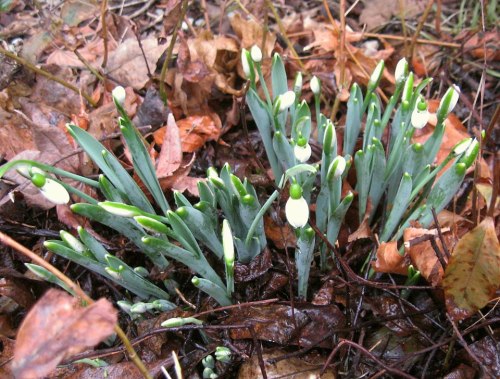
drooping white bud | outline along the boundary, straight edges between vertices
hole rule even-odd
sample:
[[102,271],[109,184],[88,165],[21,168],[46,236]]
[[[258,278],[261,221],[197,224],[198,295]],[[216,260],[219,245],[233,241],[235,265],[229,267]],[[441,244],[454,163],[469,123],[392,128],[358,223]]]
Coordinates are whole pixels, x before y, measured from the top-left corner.
[[118,103],[122,105],[124,104],[126,97],[126,93],[125,89],[121,86],[118,86],[114,88],[112,92],[112,95],[116,101]]
[[321,84],[319,79],[317,76],[313,76],[310,82],[310,87],[313,94],[317,96],[320,94],[321,88]]
[[262,52],[260,48],[256,45],[253,45],[250,52],[252,60],[256,63],[260,63],[262,60]]

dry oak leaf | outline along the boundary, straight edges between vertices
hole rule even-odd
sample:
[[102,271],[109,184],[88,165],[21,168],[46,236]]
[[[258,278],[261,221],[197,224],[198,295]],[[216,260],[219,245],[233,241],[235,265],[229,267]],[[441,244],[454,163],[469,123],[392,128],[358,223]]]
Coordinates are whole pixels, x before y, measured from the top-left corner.
[[445,271],[443,282],[447,311],[455,321],[467,318],[486,305],[495,295],[496,290],[500,287],[500,245],[495,230],[494,220],[488,216],[475,228],[460,239],[453,252],[449,263]]
[[113,333],[117,318],[117,312],[108,300],[101,299],[85,308],[80,307],[80,300],[71,296],[65,292],[55,289],[51,289],[38,301],[28,314],[21,325],[18,332],[12,365],[12,370],[16,378],[28,379],[44,377],[52,371],[62,360],[97,344]]

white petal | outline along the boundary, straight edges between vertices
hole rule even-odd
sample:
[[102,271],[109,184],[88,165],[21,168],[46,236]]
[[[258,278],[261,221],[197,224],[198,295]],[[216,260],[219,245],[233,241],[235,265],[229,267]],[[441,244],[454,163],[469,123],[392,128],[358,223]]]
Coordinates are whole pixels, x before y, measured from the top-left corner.
[[294,153],[295,157],[299,162],[303,163],[307,161],[308,161],[311,156],[312,151],[310,146],[311,145],[307,144],[306,145],[302,147],[297,145],[294,146]]
[[423,128],[427,123],[429,119],[430,115],[428,111],[427,110],[423,111],[419,111],[416,107],[412,113],[411,119],[411,123],[414,128],[419,129]]
[[69,194],[63,186],[57,182],[47,177],[44,187],[40,188],[40,192],[51,202],[55,204],[67,204],[70,199]]
[[290,197],[287,202],[285,207],[285,211],[286,217],[291,226],[295,228],[300,228],[306,225],[308,221],[309,217],[309,207],[305,199],[302,197],[298,199],[293,199]]
[[262,52],[260,48],[256,45],[253,45],[251,49],[251,57],[253,61],[257,63],[261,62],[262,58]]

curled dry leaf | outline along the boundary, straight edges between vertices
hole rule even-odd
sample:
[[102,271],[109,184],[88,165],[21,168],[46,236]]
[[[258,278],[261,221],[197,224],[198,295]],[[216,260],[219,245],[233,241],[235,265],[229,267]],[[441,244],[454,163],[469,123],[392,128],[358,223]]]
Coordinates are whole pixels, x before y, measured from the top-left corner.
[[[428,282],[434,286],[440,285],[442,281],[444,270],[438,259],[435,251],[431,244],[430,239],[437,237],[437,231],[419,228],[407,228],[404,233],[405,249],[415,267],[419,270],[421,274]],[[445,241],[449,251],[453,243],[453,238],[451,234],[445,234],[444,237]],[[439,239],[440,238],[435,238],[436,244],[441,251],[443,251],[443,247]],[[417,240],[422,237],[426,240],[421,241]],[[444,256],[445,261],[448,259]]]
[[403,275],[407,275],[409,263],[405,256],[399,254],[397,246],[397,241],[391,241],[387,242],[381,243],[377,250],[377,258],[375,262],[372,262],[372,267],[376,272],[389,273],[393,273]]
[[494,296],[496,291],[500,286],[500,245],[495,230],[494,220],[488,216],[475,228],[460,239],[454,250],[443,279],[443,285],[448,313],[456,321],[467,318],[486,305]]
[[85,308],[81,308],[79,299],[75,298],[60,290],[50,289],[30,311],[19,328],[12,365],[12,370],[16,378],[26,379],[43,377],[50,373],[63,359],[95,345],[113,333],[114,327],[117,321],[117,313],[108,300],[102,299]]

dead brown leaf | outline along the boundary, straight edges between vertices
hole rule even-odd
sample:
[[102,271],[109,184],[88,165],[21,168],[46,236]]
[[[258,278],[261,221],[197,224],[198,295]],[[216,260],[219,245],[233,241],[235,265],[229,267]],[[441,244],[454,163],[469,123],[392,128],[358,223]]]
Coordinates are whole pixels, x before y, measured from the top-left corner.
[[[412,18],[424,10],[427,1],[423,0],[411,0],[394,2],[383,0],[373,0],[364,2],[365,6],[360,15],[359,20],[361,24],[366,24],[367,30],[372,30],[383,25],[394,16],[401,17],[402,13],[405,18]],[[403,5],[403,9],[401,9],[401,5]]]
[[278,249],[283,249],[286,247],[296,247],[296,236],[294,232],[288,224],[281,225],[277,225],[273,218],[268,216],[264,216],[264,227],[265,233],[267,238],[271,240]]
[[375,262],[372,262],[372,268],[377,272],[389,273],[393,273],[403,275],[408,275],[408,267],[409,263],[407,258],[399,253],[397,246],[397,241],[391,241],[387,242],[381,243],[377,250],[377,258]]
[[12,365],[12,371],[16,377],[26,379],[43,377],[52,371],[60,361],[87,348],[95,345],[113,333],[114,326],[117,321],[117,312],[106,299],[101,299],[86,308],[82,308],[79,300],[60,290],[51,289],[44,295],[30,311],[21,325],[18,332]]
[[[437,237],[437,231],[419,228],[408,228],[404,231],[405,251],[410,258],[414,266],[419,270],[421,274],[431,285],[436,286],[440,285],[442,281],[444,271],[442,266],[437,257],[436,253],[429,240],[415,243],[415,239],[429,235],[433,237]],[[445,243],[450,251],[454,242],[454,237],[449,233],[445,233],[444,237]],[[443,247],[439,238],[436,238],[436,243],[439,249],[443,252]],[[447,257],[443,254],[444,260],[447,261]]]
[[119,44],[115,51],[109,54],[108,66],[107,67],[109,72],[113,77],[118,82],[125,86],[129,86],[135,89],[142,89],[149,80],[147,66],[149,65],[150,70],[154,71],[158,60],[168,45],[168,41],[166,45],[159,45],[157,38],[152,36],[141,41],[144,54],[135,38],[128,38]]

